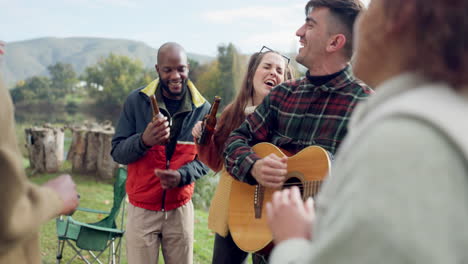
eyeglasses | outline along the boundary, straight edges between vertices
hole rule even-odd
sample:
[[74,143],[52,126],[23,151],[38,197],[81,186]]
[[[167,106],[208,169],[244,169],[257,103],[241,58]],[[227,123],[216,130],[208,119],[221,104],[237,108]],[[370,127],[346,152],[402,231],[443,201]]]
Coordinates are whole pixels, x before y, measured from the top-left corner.
[[268,51],[277,53],[282,56],[282,57],[286,59],[287,62],[287,66],[290,62],[290,58],[270,48],[266,46],[263,46],[259,52],[259,53],[268,52]]

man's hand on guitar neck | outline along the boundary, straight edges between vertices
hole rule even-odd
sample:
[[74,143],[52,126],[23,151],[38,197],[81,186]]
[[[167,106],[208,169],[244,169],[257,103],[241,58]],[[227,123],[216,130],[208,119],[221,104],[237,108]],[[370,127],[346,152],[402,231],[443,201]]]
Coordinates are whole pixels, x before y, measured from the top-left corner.
[[269,188],[278,189],[282,187],[284,182],[286,178],[287,170],[287,156],[279,157],[275,154],[271,154],[255,162],[251,170],[252,175],[260,185]]

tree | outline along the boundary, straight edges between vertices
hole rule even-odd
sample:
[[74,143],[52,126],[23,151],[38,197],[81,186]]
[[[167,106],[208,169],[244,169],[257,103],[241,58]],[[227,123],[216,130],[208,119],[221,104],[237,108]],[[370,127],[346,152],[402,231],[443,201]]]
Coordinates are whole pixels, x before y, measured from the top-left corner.
[[240,83],[240,70],[239,55],[234,45],[231,43],[226,46],[222,45],[218,46],[218,54],[217,58],[218,60],[219,76],[222,87],[221,93],[219,95],[222,97],[223,101],[222,105],[224,106],[230,103],[234,98],[238,87]]
[[75,87],[78,82],[77,75],[73,68],[72,64],[66,64],[59,62],[54,65],[48,66],[47,68],[50,74],[51,78],[51,89],[57,98],[61,98],[67,94],[72,93]]
[[189,66],[189,76],[190,80],[194,83],[198,83],[197,82],[201,74],[207,70],[207,69],[206,65],[202,65],[197,61],[189,58],[188,60]]
[[220,73],[218,65],[220,63],[216,60],[206,66],[206,70],[201,73],[197,79],[195,84],[198,89],[208,100],[212,100],[216,94],[222,96],[222,83],[220,77]]
[[29,78],[22,82],[20,82],[12,89],[11,94],[12,98],[15,103],[23,101],[34,101],[45,100],[51,102],[53,102],[56,98],[55,94],[52,93],[51,88],[51,82],[49,78],[42,76],[35,76]]
[[117,55],[111,53],[108,57],[100,59],[97,64],[86,68],[83,79],[86,81],[86,87],[91,97],[95,99],[97,104],[104,106],[121,106],[130,92],[135,89],[147,83],[151,80],[151,75],[150,71],[144,69],[141,61],[132,59],[125,56]]

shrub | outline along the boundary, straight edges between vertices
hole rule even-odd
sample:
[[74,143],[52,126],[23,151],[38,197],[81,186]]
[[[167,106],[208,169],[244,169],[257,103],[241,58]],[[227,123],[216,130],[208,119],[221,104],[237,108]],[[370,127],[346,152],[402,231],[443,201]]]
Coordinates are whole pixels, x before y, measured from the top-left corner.
[[219,180],[219,175],[210,170],[205,176],[198,180],[195,184],[195,190],[192,199],[195,208],[201,210],[208,210],[212,198]]

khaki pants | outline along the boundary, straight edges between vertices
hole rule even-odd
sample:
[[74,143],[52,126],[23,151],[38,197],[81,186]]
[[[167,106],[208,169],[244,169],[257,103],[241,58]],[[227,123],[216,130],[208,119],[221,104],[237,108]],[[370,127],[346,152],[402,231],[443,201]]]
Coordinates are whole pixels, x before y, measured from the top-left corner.
[[190,202],[176,209],[164,212],[147,210],[129,204],[128,209],[126,233],[126,244],[128,264],[158,264],[159,248],[161,246],[165,264],[193,264],[193,249],[194,217],[192,200]]

